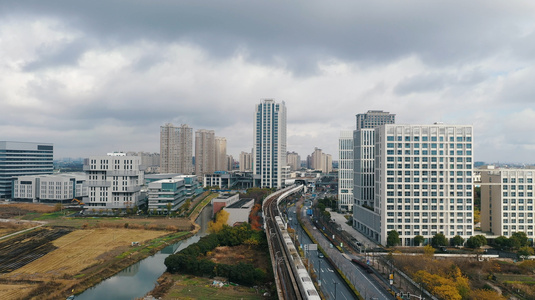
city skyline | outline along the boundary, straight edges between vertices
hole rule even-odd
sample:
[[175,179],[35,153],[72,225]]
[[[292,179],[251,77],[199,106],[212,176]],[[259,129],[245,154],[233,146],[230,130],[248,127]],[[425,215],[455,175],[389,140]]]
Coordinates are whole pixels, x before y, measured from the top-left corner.
[[[531,154],[535,148],[535,111],[532,107],[535,91],[530,79],[535,71],[534,62],[535,4],[529,1],[502,3],[452,1],[422,5],[416,1],[367,3],[343,1],[334,7],[328,3],[252,3],[207,1],[202,3],[137,2],[127,6],[115,1],[79,3],[55,0],[44,3],[37,1],[1,1],[0,52],[5,61],[0,66],[0,111],[4,112],[0,127],[4,141],[53,143],[55,147],[54,158],[91,156],[116,151],[136,151],[159,152],[158,128],[166,123],[186,124],[195,129],[209,128],[227,139],[227,153],[235,157],[252,148],[254,122],[250,112],[259,100],[267,98],[285,101],[288,111],[288,151],[295,151],[303,157],[318,147],[338,160],[338,135],[341,130],[353,130],[355,114],[369,109],[395,112],[397,124],[471,124],[475,130],[474,161],[535,163]],[[277,14],[279,22],[273,23],[269,13]]]

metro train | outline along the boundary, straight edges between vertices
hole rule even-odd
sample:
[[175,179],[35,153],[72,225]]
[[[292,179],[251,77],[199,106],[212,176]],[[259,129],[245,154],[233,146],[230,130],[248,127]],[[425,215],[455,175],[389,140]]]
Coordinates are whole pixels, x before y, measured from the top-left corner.
[[293,271],[296,276],[296,280],[302,292],[302,297],[305,299],[317,300],[321,299],[308,272],[305,267],[293,242],[289,234],[288,234],[286,225],[284,221],[280,216],[276,216],[275,219],[286,246],[287,254],[293,259],[293,263],[292,267]]

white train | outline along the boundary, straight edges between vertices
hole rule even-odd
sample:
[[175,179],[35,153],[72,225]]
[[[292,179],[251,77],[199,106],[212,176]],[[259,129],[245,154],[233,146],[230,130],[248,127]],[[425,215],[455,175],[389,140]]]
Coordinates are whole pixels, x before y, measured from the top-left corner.
[[[275,219],[277,223],[279,231],[283,238],[286,248],[285,246],[288,255],[292,260],[291,266],[302,294],[303,299],[310,299],[317,300],[321,299],[308,272],[305,267],[293,242],[287,231],[286,223],[284,221],[280,216],[276,216]],[[284,193],[278,201],[285,197]]]

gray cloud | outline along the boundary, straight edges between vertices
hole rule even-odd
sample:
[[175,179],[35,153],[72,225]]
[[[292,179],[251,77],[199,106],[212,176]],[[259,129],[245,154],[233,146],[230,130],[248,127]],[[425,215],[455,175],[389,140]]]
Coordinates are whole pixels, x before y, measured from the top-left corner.
[[[518,151],[518,157],[532,162],[527,146],[515,135],[510,134],[501,120],[531,115],[522,112],[535,96],[530,80],[533,76],[535,22],[531,19],[535,8],[531,2],[448,1],[439,3],[416,1],[343,1],[336,4],[321,1],[285,2],[204,1],[200,2],[159,1],[16,1],[0,0],[0,17],[8,21],[0,24],[0,40],[10,44],[0,44],[0,55],[7,58],[0,63],[0,111],[5,112],[0,120],[0,131],[5,139],[51,141],[56,143],[57,156],[80,156],[116,150],[159,151],[159,126],[167,122],[186,123],[195,129],[214,129],[217,135],[227,137],[230,153],[236,155],[251,148],[254,105],[264,98],[284,99],[288,108],[288,149],[299,152],[304,159],[316,146],[337,158],[337,141],[340,130],[354,128],[354,115],[372,109],[380,109],[396,113],[398,123],[428,123],[435,122],[474,124],[476,134],[476,159],[492,161],[512,157],[507,151]],[[530,131],[521,133],[528,139],[534,138]],[[533,127],[535,121],[528,120],[524,126]],[[502,147],[490,146],[498,141]]]

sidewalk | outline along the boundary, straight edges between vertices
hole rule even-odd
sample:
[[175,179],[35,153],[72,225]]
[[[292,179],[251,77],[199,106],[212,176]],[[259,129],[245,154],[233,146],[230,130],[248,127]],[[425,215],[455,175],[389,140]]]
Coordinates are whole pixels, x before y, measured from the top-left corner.
[[346,223],[348,221],[343,214],[331,211],[329,208],[327,210],[329,211],[331,215],[331,219],[333,219],[336,223],[340,225],[342,229],[354,237],[360,242],[365,245],[367,245],[367,248],[374,247],[378,245],[376,242],[371,240],[351,226]]

